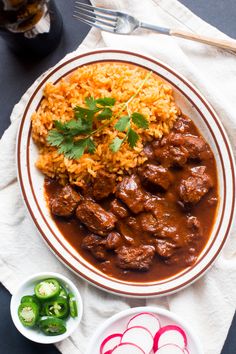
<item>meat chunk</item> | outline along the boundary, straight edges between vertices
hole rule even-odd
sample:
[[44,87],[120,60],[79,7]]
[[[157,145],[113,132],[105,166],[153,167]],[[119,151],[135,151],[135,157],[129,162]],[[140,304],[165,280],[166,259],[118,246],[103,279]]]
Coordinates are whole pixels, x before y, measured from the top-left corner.
[[119,218],[124,218],[128,216],[129,214],[128,210],[126,208],[119,200],[115,199],[111,202],[110,208],[111,212],[117,216]]
[[76,211],[76,215],[79,220],[84,224],[86,225],[89,230],[103,236],[108,234],[115,227],[116,217],[110,212],[108,212],[95,202],[91,200],[85,200],[77,207]]
[[171,132],[167,137],[164,137],[161,141],[157,141],[153,143],[154,153],[158,161],[167,167],[174,166],[184,166],[188,159],[192,159],[205,160],[211,158],[212,154],[208,146],[202,137],[196,136],[189,134],[183,134]]
[[155,158],[155,157],[152,145],[149,143],[145,145],[143,151],[143,152],[148,159],[149,160],[154,160]]
[[174,254],[175,250],[176,247],[174,243],[164,240],[160,239],[162,240],[157,240],[156,245],[156,251],[160,257],[169,258]]
[[196,231],[197,232],[200,230],[201,226],[200,222],[196,216],[188,216],[187,221],[187,227],[194,232]]
[[174,124],[173,129],[173,131],[181,133],[188,133],[190,129],[191,125],[191,120],[187,117],[183,115],[179,117],[178,117]]
[[154,256],[155,252],[155,248],[153,246],[145,245],[141,245],[143,246],[135,247],[129,247],[123,246],[117,250],[118,258],[117,264],[120,268],[130,270],[148,271],[152,263]]
[[208,146],[202,137],[192,135],[188,134],[189,135],[182,135],[183,139],[183,146],[187,149],[189,156],[188,158],[191,159],[206,160],[213,156]]
[[102,261],[106,260],[106,253],[105,242],[104,238],[101,237],[95,234],[91,234],[83,238],[81,245],[81,247],[91,252],[92,254],[97,260]]
[[158,146],[156,143],[154,146],[154,153],[157,160],[159,162],[165,167],[178,166],[182,167],[186,164],[188,157],[188,151],[182,146],[172,146],[174,145]]
[[168,211],[165,205],[165,202],[162,200],[155,197],[152,197],[147,200],[144,205],[145,211],[150,212],[151,212],[158,221],[162,220],[165,216]]
[[122,238],[121,234],[115,231],[109,233],[106,240],[106,245],[107,249],[112,250],[114,250],[118,248],[122,245]]
[[72,215],[73,214],[81,199],[81,196],[69,185],[67,185],[60,190],[55,196],[55,197],[50,200],[50,206],[52,214],[59,216],[68,217]]
[[150,183],[157,186],[163,188],[161,189],[167,190],[169,187],[171,183],[172,178],[171,174],[168,170],[168,169],[160,165],[159,166],[157,165],[148,163],[139,168],[139,176],[140,176],[143,183]]
[[180,183],[179,187],[178,188],[180,199],[185,203],[189,203],[194,204],[198,203],[201,199],[209,190],[213,185],[212,181],[209,175],[205,172],[206,168],[205,166],[200,166],[191,169],[191,174],[187,179],[183,179]]
[[103,171],[99,171],[97,175],[96,179],[93,185],[93,196],[96,200],[100,200],[107,197],[112,193],[113,193],[116,185],[116,176],[113,174],[108,174],[107,172]]
[[158,232],[159,228],[158,222],[156,218],[150,213],[142,213],[137,217],[138,221],[139,226],[140,224],[139,230],[153,234],[155,234]]
[[124,178],[121,183],[120,182],[117,188],[116,196],[122,200],[129,208],[133,213],[139,213],[144,210],[144,203],[148,196],[148,193],[144,191],[142,187],[138,176],[133,174],[133,175],[125,177]]

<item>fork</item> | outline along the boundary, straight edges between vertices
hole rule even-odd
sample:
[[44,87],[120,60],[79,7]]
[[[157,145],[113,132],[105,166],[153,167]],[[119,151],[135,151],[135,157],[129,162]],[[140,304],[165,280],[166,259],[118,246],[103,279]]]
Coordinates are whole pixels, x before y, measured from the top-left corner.
[[76,19],[81,21],[89,25],[97,28],[101,30],[117,34],[130,34],[138,28],[142,28],[160,33],[161,34],[179,37],[186,39],[195,41],[210,45],[224,49],[234,51],[236,52],[236,40],[215,39],[210,37],[200,35],[176,29],[173,29],[157,26],[139,21],[138,19],[130,15],[123,12],[118,11],[105,8],[92,6],[79,1],[75,1],[75,7],[73,15]]

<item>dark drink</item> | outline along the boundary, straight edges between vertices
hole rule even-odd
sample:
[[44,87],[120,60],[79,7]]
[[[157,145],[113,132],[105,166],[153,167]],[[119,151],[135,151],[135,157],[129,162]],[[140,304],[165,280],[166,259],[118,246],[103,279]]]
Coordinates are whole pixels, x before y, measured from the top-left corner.
[[0,35],[6,40],[8,44],[15,52],[26,53],[30,55],[40,56],[45,55],[52,51],[59,43],[62,30],[62,21],[61,16],[57,9],[53,0],[0,0]]

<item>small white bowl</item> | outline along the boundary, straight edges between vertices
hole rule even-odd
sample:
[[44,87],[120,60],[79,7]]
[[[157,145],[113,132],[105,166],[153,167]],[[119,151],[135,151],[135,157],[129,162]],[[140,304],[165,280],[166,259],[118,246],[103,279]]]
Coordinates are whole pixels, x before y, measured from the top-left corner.
[[[83,311],[83,306],[82,299],[80,293],[77,288],[73,283],[73,282],[66,277],[58,273],[48,272],[40,272],[42,273],[37,273],[31,276],[21,283],[17,291],[13,295],[11,299],[10,308],[11,315],[13,322],[15,326],[21,334],[30,340],[38,343],[45,344],[49,344],[58,342],[63,340],[71,335],[75,331],[79,324],[81,320]],[[78,316],[75,318],[69,317],[66,321],[66,325],[67,329],[65,333],[60,335],[54,336],[48,336],[36,328],[30,328],[23,326],[19,319],[18,314],[18,308],[21,302],[21,298],[25,295],[29,295],[34,294],[34,286],[43,279],[54,278],[58,280],[68,291],[73,293],[77,302],[78,310]]]
[[93,335],[89,343],[85,354],[100,354],[100,346],[103,340],[108,336],[114,333],[123,333],[126,328],[128,321],[135,315],[143,312],[147,313],[151,313],[157,316],[160,321],[162,327],[170,324],[179,325],[185,332],[187,337],[188,345],[188,351],[185,351],[193,354],[203,354],[203,350],[200,339],[196,336],[194,332],[189,325],[178,316],[172,312],[158,307],[151,306],[141,307],[130,308],[120,312],[107,319],[104,323],[99,326]]

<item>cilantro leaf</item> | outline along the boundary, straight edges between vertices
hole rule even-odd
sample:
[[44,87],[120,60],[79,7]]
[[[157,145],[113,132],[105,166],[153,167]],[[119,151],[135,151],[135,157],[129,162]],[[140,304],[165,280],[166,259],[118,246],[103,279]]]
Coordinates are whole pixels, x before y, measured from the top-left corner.
[[117,137],[115,137],[115,138],[109,146],[111,151],[113,152],[117,152],[120,148],[124,140],[125,139],[121,139]]
[[53,146],[57,146],[57,147],[61,145],[64,139],[64,138],[63,134],[59,132],[55,129],[54,129],[50,131],[49,132],[46,139],[49,145]]
[[129,125],[130,121],[130,117],[128,116],[122,116],[117,122],[114,127],[119,131],[123,132],[124,131],[128,128],[130,124]]
[[67,123],[62,123],[61,121],[57,120],[56,121],[55,119],[54,124],[57,130],[66,131],[67,131]]
[[130,128],[128,131],[127,135],[127,139],[129,144],[131,148],[135,147],[138,140],[139,140],[139,136],[134,130]]
[[85,100],[85,102],[87,106],[90,110],[96,110],[97,108],[96,103],[96,99],[95,101],[94,97],[90,96],[91,97],[86,97]]
[[114,106],[116,100],[114,98],[110,97],[105,97],[103,98],[97,99],[96,101],[99,105],[104,106]]
[[147,129],[149,127],[149,123],[145,117],[141,114],[137,112],[133,112],[135,113],[132,113],[131,118],[133,123],[139,128]]
[[85,141],[88,139],[82,139],[73,143],[73,146],[71,150],[66,153],[65,152],[65,156],[69,159],[77,159],[81,158],[85,151],[87,142]]
[[97,115],[98,120],[102,120],[109,119],[112,117],[112,112],[110,108],[107,107],[103,109],[101,113]]
[[58,150],[59,155],[60,154],[64,154],[66,156],[68,154],[70,154],[71,150],[72,150],[74,145],[73,140],[71,137],[65,137],[62,144],[60,146]]
[[96,148],[94,141],[90,138],[89,138],[87,139],[86,140],[86,146],[89,153],[93,154],[95,152]]

